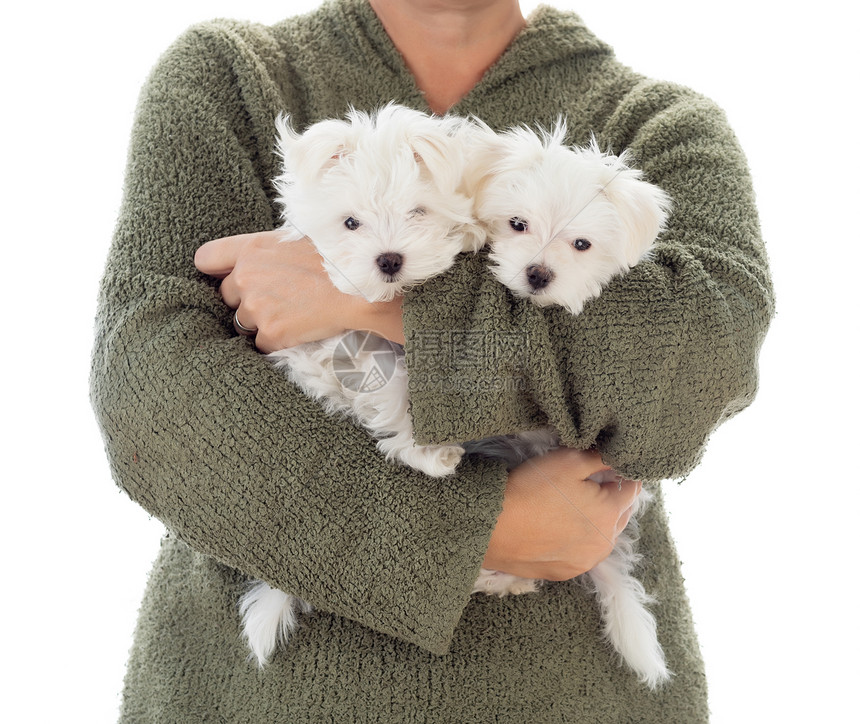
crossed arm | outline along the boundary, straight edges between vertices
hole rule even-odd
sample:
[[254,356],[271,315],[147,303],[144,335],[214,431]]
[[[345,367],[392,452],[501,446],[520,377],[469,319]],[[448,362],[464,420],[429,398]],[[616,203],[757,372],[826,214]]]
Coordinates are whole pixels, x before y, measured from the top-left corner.
[[[265,350],[349,327],[370,328],[396,340],[427,319],[438,328],[479,329],[488,309],[506,329],[531,324],[538,342],[525,364],[530,396],[487,402],[470,389],[443,402],[425,390],[412,398],[416,426],[429,442],[504,432],[551,420],[571,446],[599,446],[604,459],[631,476],[661,477],[688,470],[712,426],[747,403],[754,389],[755,355],[771,311],[769,281],[743,156],[723,120],[704,100],[652,85],[633,90],[603,126],[607,137],[636,147],[651,179],[667,188],[676,202],[676,220],[652,263],[641,265],[576,319],[510,305],[469,266],[422,287],[404,307],[402,327],[397,307],[362,310],[326,294],[312,255],[286,261],[287,270],[304,268],[286,329],[271,325],[259,310],[278,318],[278,305],[249,301],[247,290],[283,287],[248,280],[237,255],[206,268],[227,279],[223,299],[213,278],[199,273],[190,262],[204,241],[274,227],[274,211],[267,185],[275,172],[272,118],[295,100],[277,95],[291,90],[255,76],[261,66],[236,55],[226,32],[210,28],[192,31],[165,55],[143,92],[132,138],[123,204],[100,292],[91,392],[115,479],[128,494],[196,550],[339,615],[438,652],[445,651],[481,564],[532,577],[567,578],[591,566],[571,561],[590,546],[572,536],[555,544],[536,540],[521,522],[544,514],[563,515],[557,494],[567,480],[586,497],[567,496],[582,510],[613,500],[608,516],[587,514],[606,539],[622,525],[636,488],[581,484],[604,465],[596,454],[557,451],[508,476],[502,464],[465,459],[455,484],[442,486],[383,460],[364,431],[326,414],[268,364],[246,339],[235,336],[224,299],[240,307],[243,324],[261,328],[257,341]],[[473,302],[471,316],[462,320],[444,302],[451,286]],[[487,375],[481,367],[456,371],[467,382]],[[249,107],[246,95],[269,99]]]
[[[642,484],[627,480],[623,485],[599,484],[587,478],[607,468],[596,453],[564,448],[552,452],[544,459],[529,461],[509,473],[502,512],[492,534],[483,566],[530,578],[565,580],[584,573],[608,555],[617,536],[626,526],[634,499]],[[254,341],[260,352],[269,352],[338,334],[347,329],[367,329],[402,344],[402,301],[369,304],[359,297],[341,293],[331,285],[311,242],[278,243],[278,230],[217,239],[202,245],[195,254],[195,264],[202,272],[222,279],[220,289],[227,305],[237,311],[244,326],[258,330]]]

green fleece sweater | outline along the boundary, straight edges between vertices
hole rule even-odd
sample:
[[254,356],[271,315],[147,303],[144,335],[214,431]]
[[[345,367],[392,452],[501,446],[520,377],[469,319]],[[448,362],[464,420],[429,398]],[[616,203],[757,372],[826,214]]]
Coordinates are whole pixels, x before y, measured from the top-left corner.
[[[647,693],[600,638],[594,599],[575,582],[547,584],[539,593],[501,599],[469,595],[501,506],[506,474],[500,463],[465,459],[456,478],[440,481],[385,461],[362,428],[322,413],[234,331],[214,280],[196,273],[191,258],[200,243],[221,236],[276,227],[274,117],[287,109],[297,126],[394,101],[426,110],[424,99],[372,10],[361,0],[334,0],[311,14],[268,27],[221,20],[192,28],[160,59],[142,93],[131,142],[124,201],[102,284],[91,382],[92,398],[116,482],[169,530],[149,580],[127,672],[122,722],[703,722],[707,717],[705,677],[660,496],[642,521],[643,582],[657,598],[658,631],[675,679],[657,693]],[[749,403],[756,388],[756,355],[772,311],[770,283],[745,159],[718,108],[687,89],[643,78],[622,65],[573,15],[542,7],[504,55],[453,112],[476,115],[499,130],[515,123],[550,125],[564,113],[573,143],[585,143],[593,130],[604,147],[632,149],[647,178],[672,194],[675,212],[653,258],[614,283],[578,317],[513,299],[490,275],[481,256],[464,256],[452,271],[408,294],[403,312],[416,437],[425,442],[468,440],[552,423],[569,446],[598,446],[607,462],[629,476],[652,480],[682,476],[695,465],[713,428]],[[315,606],[289,647],[262,671],[251,664],[239,636],[238,597],[249,576],[300,596]]]

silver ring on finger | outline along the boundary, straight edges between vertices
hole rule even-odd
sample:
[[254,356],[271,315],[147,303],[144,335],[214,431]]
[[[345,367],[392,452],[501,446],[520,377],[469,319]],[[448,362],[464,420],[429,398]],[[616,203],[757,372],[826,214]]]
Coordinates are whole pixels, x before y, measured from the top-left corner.
[[246,336],[253,336],[257,334],[258,330],[255,328],[249,328],[242,325],[238,318],[238,310],[235,310],[233,317],[233,324],[236,331],[239,335]]

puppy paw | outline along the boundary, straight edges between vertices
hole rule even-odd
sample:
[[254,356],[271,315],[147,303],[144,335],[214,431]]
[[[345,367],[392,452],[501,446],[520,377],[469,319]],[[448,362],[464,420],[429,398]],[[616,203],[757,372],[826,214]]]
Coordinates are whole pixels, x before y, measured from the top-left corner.
[[516,580],[512,581],[508,586],[508,592],[512,595],[518,595],[528,593],[535,593],[538,589],[538,582],[533,579],[516,578]]
[[506,595],[520,595],[526,593],[533,593],[537,591],[540,582],[533,579],[526,579],[499,571],[482,569],[478,578],[473,586],[472,593],[482,593],[502,597]]
[[444,477],[454,473],[465,452],[461,446],[420,446],[412,445],[411,447],[401,451],[398,456],[401,462],[426,474],[433,477]]

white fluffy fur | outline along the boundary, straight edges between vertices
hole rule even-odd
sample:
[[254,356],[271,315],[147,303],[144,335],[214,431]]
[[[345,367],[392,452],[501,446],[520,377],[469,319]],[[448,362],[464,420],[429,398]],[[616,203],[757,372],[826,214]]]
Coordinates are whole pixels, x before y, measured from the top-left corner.
[[[278,119],[279,150],[284,160],[284,173],[275,180],[285,223],[286,241],[309,237],[319,251],[332,282],[344,293],[363,296],[368,302],[387,301],[403,291],[449,269],[460,252],[478,250],[486,235],[471,215],[471,201],[461,191],[466,162],[463,139],[464,122],[453,118],[436,118],[401,106],[389,105],[372,115],[350,110],[346,120],[325,120],[313,125],[302,135],[295,134],[286,117]],[[405,366],[399,358],[392,379],[376,392],[356,392],[341,384],[333,370],[333,352],[348,334],[274,353],[269,357],[311,396],[321,400],[330,412],[348,412],[372,433],[385,455],[435,477],[453,473],[463,452],[459,446],[414,446],[408,407]],[[376,363],[375,350],[356,350],[355,365],[368,372]],[[402,264],[394,275],[382,270],[377,261],[382,255],[397,255]]]
[[[517,296],[526,297],[539,306],[559,305],[578,315],[586,301],[597,296],[613,277],[627,271],[646,255],[666,221],[670,206],[669,197],[659,188],[642,180],[640,171],[628,166],[628,153],[614,156],[602,153],[594,140],[589,147],[564,146],[565,126],[561,121],[554,131],[538,133],[527,128],[517,128],[498,135],[478,123],[475,127],[469,185],[477,218],[487,227],[494,275]],[[537,267],[549,281],[539,289],[529,282],[529,271]],[[591,245],[585,250],[576,249],[578,239]],[[524,230],[515,230],[513,220]]]
[[[602,154],[594,141],[587,149],[564,146],[565,126],[561,122],[552,133],[538,133],[522,127],[497,135],[478,122],[475,127],[470,183],[477,218],[487,227],[494,275],[514,293],[540,306],[561,305],[575,315],[614,278],[639,262],[652,246],[668,215],[670,200],[662,190],[643,181],[640,172],[628,166],[625,153],[618,157]],[[637,517],[652,496],[645,489],[636,501],[629,525],[618,538],[610,556],[582,577],[597,596],[606,638],[644,684],[653,689],[671,676],[658,640],[654,615],[646,608],[653,600],[632,573],[639,559],[634,547],[638,531]],[[506,459],[511,466],[559,445],[555,431],[548,429],[468,443],[467,452]],[[501,595],[535,591],[538,582],[483,569],[473,591]],[[575,240],[587,240],[587,248],[576,249]]]
[[240,599],[239,611],[243,621],[243,634],[251,649],[254,658],[260,666],[265,665],[274,653],[278,644],[286,645],[289,638],[299,625],[298,614],[312,611],[310,605],[301,599],[271,587],[263,581],[253,581]]
[[[363,296],[369,302],[389,300],[406,289],[448,269],[459,252],[478,250],[486,235],[471,215],[471,201],[460,191],[465,167],[464,122],[451,118],[438,118],[392,104],[371,115],[351,110],[346,119],[317,122],[300,135],[291,128],[288,118],[278,119],[279,147],[285,169],[275,182],[283,210],[285,242],[309,236],[319,252],[333,284],[344,293]],[[386,353],[397,356],[390,380],[378,389],[357,391],[340,383],[333,365],[337,345],[354,340],[347,334],[273,353],[268,357],[310,396],[319,400],[330,413],[347,413],[376,437],[378,447],[388,457],[435,477],[453,473],[464,451],[460,446],[419,446],[414,443],[408,407],[406,369],[396,347],[389,345]],[[309,604],[260,582],[254,582],[240,601],[244,635],[256,661],[263,666],[298,625],[297,613],[310,611]],[[377,363],[378,346],[353,350],[356,369],[368,373]],[[400,268],[380,265],[379,260],[395,254]]]
[[[284,173],[275,180],[286,225],[313,240],[323,258],[332,282],[344,293],[361,295],[370,301],[389,300],[406,289],[448,269],[459,252],[478,250],[486,237],[471,215],[471,201],[460,191],[465,167],[465,148],[460,138],[465,124],[458,119],[433,117],[402,107],[389,104],[373,116],[352,110],[346,120],[325,120],[310,127],[303,135],[296,135],[285,116],[278,120],[279,140],[278,149],[284,160]],[[402,253],[405,263],[395,280],[384,278],[374,260],[385,252]],[[361,224],[353,231],[344,225],[349,217]]]
[[[581,150],[563,146],[564,125],[547,134],[519,128],[497,136],[479,122],[470,127],[452,119],[438,119],[393,105],[372,116],[352,111],[346,121],[322,121],[298,136],[285,118],[279,120],[279,148],[286,169],[276,182],[284,212],[286,241],[310,236],[319,250],[332,282],[344,293],[363,295],[368,301],[388,300],[403,290],[449,268],[458,252],[479,249],[488,232],[494,275],[514,293],[542,306],[561,305],[575,314],[615,276],[635,265],[649,249],[668,216],[669,198],[628,166],[626,158],[603,155],[595,145]],[[415,446],[409,416],[405,366],[399,355],[390,381],[376,392],[354,392],[340,384],[331,363],[342,336],[270,354],[271,360],[330,412],[350,414],[370,431],[388,457],[437,477],[453,472],[465,450],[458,446]],[[646,606],[653,601],[632,573],[639,558],[634,549],[638,515],[650,496],[643,490],[630,523],[607,560],[582,577],[597,595],[606,637],[644,683],[653,688],[670,676],[657,638],[655,619]],[[311,612],[310,604],[255,580],[239,601],[244,633],[255,660],[263,666],[299,625],[299,614]],[[508,459],[511,466],[559,445],[554,431],[548,429],[468,443],[468,452]],[[473,591],[501,595],[534,592],[540,582],[483,569]],[[396,276],[382,272],[375,259],[394,252],[404,261]],[[367,372],[376,363],[371,352],[360,353],[354,358],[360,372]],[[546,282],[536,289],[526,270],[539,266]],[[590,245],[585,251],[574,248],[576,239],[586,239]],[[460,190],[465,175],[471,201]],[[526,223],[519,232],[511,226],[511,219]],[[471,202],[482,226],[472,219]]]

